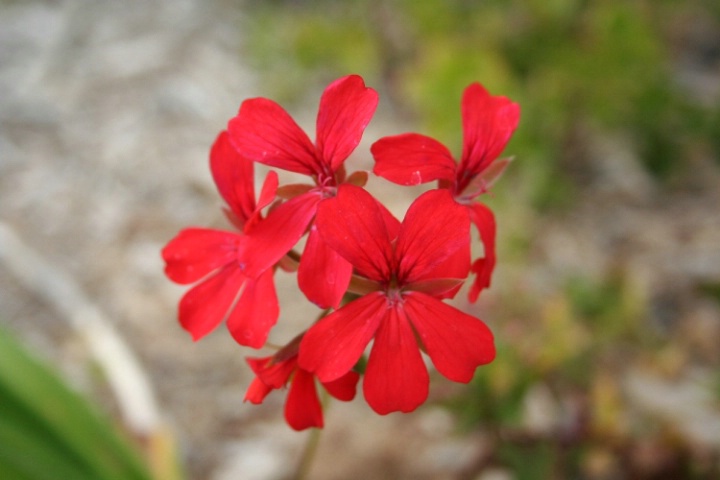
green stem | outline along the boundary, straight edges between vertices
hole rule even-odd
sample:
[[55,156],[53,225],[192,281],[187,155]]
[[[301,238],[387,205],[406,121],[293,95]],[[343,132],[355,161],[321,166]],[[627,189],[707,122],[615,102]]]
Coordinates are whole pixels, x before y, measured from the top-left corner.
[[293,475],[293,480],[303,480],[307,479],[317,452],[322,429],[318,428],[313,428],[309,433],[303,452],[303,453],[294,476]]

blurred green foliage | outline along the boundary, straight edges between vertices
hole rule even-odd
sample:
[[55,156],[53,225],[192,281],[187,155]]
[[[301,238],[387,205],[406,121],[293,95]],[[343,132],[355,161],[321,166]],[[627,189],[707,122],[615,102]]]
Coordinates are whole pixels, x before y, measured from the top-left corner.
[[117,431],[116,426],[100,416],[86,401],[68,389],[60,379],[47,367],[31,357],[4,331],[0,330],[0,478],[19,480],[64,479],[83,480],[149,480],[152,476],[135,447]]
[[[678,84],[674,64],[685,46],[677,38],[698,17],[720,18],[714,2],[669,0],[654,1],[626,0],[532,0],[528,1],[412,0],[287,1],[251,2],[247,54],[279,101],[299,100],[308,90],[317,90],[333,78],[352,72],[362,74],[370,85],[379,89],[385,103],[394,105],[397,118],[406,118],[422,132],[433,135],[459,152],[461,139],[459,101],[463,89],[472,81],[481,81],[492,93],[506,95],[522,105],[521,126],[507,151],[523,159],[523,169],[511,169],[510,175],[522,175],[531,201],[539,210],[571,204],[581,179],[574,174],[590,161],[581,140],[586,129],[627,136],[639,161],[658,182],[682,173],[692,152],[705,147],[720,159],[720,106],[703,104],[702,99],[694,99]],[[715,61],[711,51],[705,61]]]

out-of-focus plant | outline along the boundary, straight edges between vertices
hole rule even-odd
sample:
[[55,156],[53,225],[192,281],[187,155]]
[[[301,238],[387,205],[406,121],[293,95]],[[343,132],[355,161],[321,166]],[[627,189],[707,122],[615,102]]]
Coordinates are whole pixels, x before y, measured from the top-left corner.
[[5,332],[0,330],[0,478],[35,480],[47,479],[128,480],[150,480],[152,476],[135,446],[108,420],[101,417],[89,403],[71,390],[46,366],[30,356]]
[[399,116],[410,113],[411,120],[446,144],[458,144],[457,93],[465,85],[480,78],[491,91],[503,91],[523,105],[524,118],[510,148],[526,165],[510,175],[522,175],[526,193],[538,209],[570,204],[595,160],[584,144],[588,130],[603,135],[623,135],[629,142],[635,156],[651,177],[663,182],[687,169],[690,154],[704,147],[720,158],[717,130],[720,108],[693,99],[675,80],[671,39],[685,17],[718,15],[708,2],[695,1],[629,2],[621,0],[594,2],[581,0],[484,2],[456,0],[341,2],[319,0],[312,2],[281,1],[252,3],[247,52],[283,95],[299,98],[308,83],[317,83],[349,70],[363,74],[372,83],[385,86],[380,92],[394,101]]
[[622,273],[613,273],[602,279],[576,277],[568,281],[563,291],[543,300],[527,297],[511,302],[509,297],[499,301],[507,306],[502,319],[494,325],[499,338],[498,353],[492,369],[479,370],[468,391],[441,401],[457,415],[460,425],[471,430],[478,427],[491,433],[494,440],[484,460],[484,465],[498,465],[511,469],[517,479],[556,478],[613,478],[623,472],[631,478],[646,478],[641,466],[635,464],[635,449],[650,445],[667,458],[657,462],[670,461],[667,478],[705,479],[717,472],[712,465],[705,465],[688,444],[669,429],[633,416],[622,386],[622,371],[630,364],[646,363],[663,364],[665,355],[672,347],[670,339],[648,330],[641,321],[647,316],[644,304],[633,284]]

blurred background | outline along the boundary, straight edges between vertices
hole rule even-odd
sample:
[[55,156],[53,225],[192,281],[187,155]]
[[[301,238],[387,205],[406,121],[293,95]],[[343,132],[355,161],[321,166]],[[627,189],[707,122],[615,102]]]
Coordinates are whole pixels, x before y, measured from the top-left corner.
[[[158,478],[223,479],[290,479],[308,434],[291,431],[282,420],[283,396],[275,393],[261,407],[241,403],[252,376],[243,358],[254,353],[233,343],[224,327],[195,344],[176,322],[176,305],[184,289],[164,279],[159,250],[180,229],[190,225],[226,228],[207,165],[208,147],[245,98],[263,96],[279,101],[312,136],[320,92],[334,78],[356,72],[381,94],[380,108],[347,166],[351,170],[373,168],[368,146],[380,137],[414,130],[436,137],[458,154],[461,148],[460,96],[474,80],[522,105],[521,124],[504,154],[516,158],[486,200],[497,215],[499,259],[492,287],[472,306],[459,295],[455,305],[483,319],[494,330],[500,354],[494,363],[479,370],[469,387],[434,377],[429,402],[411,415],[376,416],[361,400],[330,406],[310,479],[720,479],[720,3],[710,0],[439,0],[301,1],[157,0],[122,2],[80,0],[0,1],[0,7],[0,327],[80,394],[129,448]],[[36,421],[26,399],[43,399],[38,412],[65,412],[54,397],[26,387],[6,348],[4,385],[0,387],[0,467],[24,452],[11,434]],[[278,275],[283,313],[272,338],[287,342],[319,312],[300,297],[291,275]],[[368,188],[401,216],[415,191],[371,177]],[[132,399],[118,398],[115,376],[134,371],[147,382],[130,389]],[[123,341],[129,352],[108,347],[107,338]]]

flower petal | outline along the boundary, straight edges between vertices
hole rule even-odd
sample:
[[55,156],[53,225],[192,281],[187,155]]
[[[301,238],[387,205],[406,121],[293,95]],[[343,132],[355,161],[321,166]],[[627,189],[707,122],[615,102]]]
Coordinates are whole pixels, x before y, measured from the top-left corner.
[[268,269],[255,280],[251,279],[246,280],[243,292],[227,318],[226,325],[233,338],[241,345],[257,348],[261,348],[265,343],[271,329],[276,323],[279,316],[279,307],[274,282],[274,269]]
[[370,121],[376,109],[378,102],[378,93],[371,88],[365,86],[363,79],[357,75],[351,75],[339,79],[330,84],[325,90],[321,98],[318,113],[316,129],[316,145],[324,164],[329,167],[334,173],[357,146],[367,125]]
[[261,210],[271,203],[275,199],[278,188],[278,182],[279,182],[277,173],[273,171],[269,171],[267,174],[261,190],[260,196],[251,217],[246,222],[243,229],[245,233],[250,232],[262,218]]
[[323,421],[322,408],[317,394],[314,377],[311,373],[298,369],[295,373],[291,383],[287,399],[285,405],[285,418],[287,422],[294,430],[299,431],[312,427],[323,428]]
[[247,246],[244,252],[243,261],[246,274],[254,278],[277,263],[283,256],[289,252],[302,236],[316,213],[317,205],[322,199],[318,192],[310,192],[292,199],[271,210],[266,218],[258,222],[248,234]]
[[492,333],[482,321],[436,299],[420,292],[407,292],[403,306],[409,319],[437,370],[452,381],[467,383],[472,379],[477,366],[491,362],[495,356],[495,350]]
[[210,155],[210,167],[213,178],[220,194],[234,215],[244,224],[252,215],[255,209],[254,176],[254,165],[252,160],[242,157],[230,143],[227,132],[223,131],[219,135],[211,148]]
[[340,185],[336,197],[327,199],[319,205],[315,223],[324,241],[333,249],[352,264],[359,272],[370,279],[381,281],[389,278],[392,255],[391,238],[386,225],[387,219],[377,201],[367,192],[361,188],[350,185]]
[[290,378],[291,374],[296,370],[297,364],[297,356],[294,356],[287,360],[283,361],[277,361],[273,355],[268,357],[249,357],[245,359],[259,380],[268,386],[274,389],[278,389],[284,387]]
[[385,137],[374,143],[371,147],[371,151],[375,160],[373,171],[375,174],[400,185],[415,185],[441,179],[450,181],[454,178],[457,165],[450,152],[443,144],[427,136],[411,133]]
[[358,373],[351,371],[334,381],[322,383],[322,384],[328,392],[331,395],[335,398],[342,401],[350,401],[354,399],[356,392],[356,388],[360,377]]
[[469,271],[471,262],[470,257],[471,252],[469,248],[460,248],[455,252],[435,267],[428,270],[424,273],[405,285],[406,290],[420,291],[440,299],[449,298],[454,298],[464,283]]
[[491,281],[491,276],[496,263],[496,250],[495,246],[496,234],[496,222],[493,212],[486,206],[479,203],[475,203],[470,208],[470,217],[472,222],[478,229],[484,248],[484,257],[473,262],[470,270],[477,275],[472,285],[469,295],[469,299],[472,303],[476,301],[482,289],[489,288]]
[[259,378],[255,378],[251,383],[248,389],[244,398],[244,401],[249,401],[254,404],[261,404],[267,396],[273,389],[262,382]]
[[520,110],[518,105],[505,97],[499,96],[492,96],[480,83],[473,83],[464,90],[462,101],[463,149],[459,172],[469,173],[471,177],[478,174],[497,158],[505,147],[519,123]]
[[428,393],[429,377],[418,346],[409,323],[403,312],[397,308],[390,308],[378,328],[368,362],[363,383],[364,396],[369,405],[379,414],[385,414],[396,411],[409,412],[414,410],[426,400]]
[[332,249],[322,239],[314,224],[310,229],[306,245],[304,249],[298,271],[298,283],[301,290],[311,302],[322,308],[327,308],[331,307],[337,309],[349,284],[353,268],[351,264]]
[[[428,274],[462,249],[469,249],[469,217],[466,208],[456,203],[446,189],[427,191],[416,199],[408,210],[399,231],[396,247],[396,257],[399,261],[398,270],[398,280],[403,284],[428,279]],[[459,277],[455,273],[454,278]]]
[[310,175],[321,172],[315,154],[315,147],[303,131],[283,108],[273,101],[263,98],[254,98],[243,102],[237,116],[230,120],[228,124],[228,130],[231,142],[241,156],[271,166],[303,174]]
[[300,368],[313,372],[317,375],[321,382],[326,383],[337,379],[351,370],[360,357],[376,330],[387,309],[387,301],[384,293],[376,292],[364,296],[351,302],[317,322],[307,331],[300,344],[299,363]]
[[161,254],[166,263],[165,274],[173,281],[180,284],[187,284],[195,282],[203,278],[211,272],[225,265],[237,261],[239,245],[243,242],[242,236],[234,233],[202,228],[189,228],[181,231],[163,248]]
[[257,202],[256,210],[262,209],[271,203],[275,198],[278,188],[278,184],[279,182],[277,173],[273,171],[269,171],[263,184],[260,195]]
[[215,328],[222,322],[246,278],[234,264],[223,268],[188,291],[182,298],[179,304],[179,320],[183,328],[191,334],[193,339],[197,341]]

